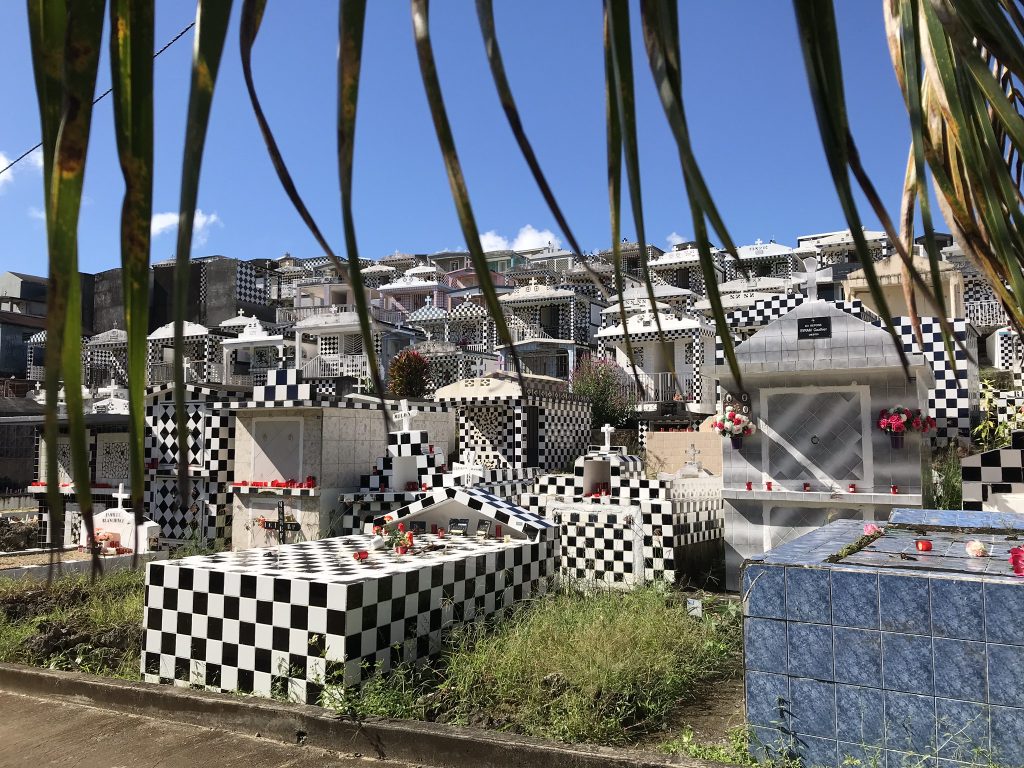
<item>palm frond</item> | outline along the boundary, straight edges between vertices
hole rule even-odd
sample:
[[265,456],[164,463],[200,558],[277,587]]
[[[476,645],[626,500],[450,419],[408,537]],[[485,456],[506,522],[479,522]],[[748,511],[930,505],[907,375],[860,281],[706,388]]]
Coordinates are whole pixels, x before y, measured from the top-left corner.
[[110,15],[111,24],[110,45],[115,130],[121,168],[125,183],[121,222],[121,252],[127,345],[130,425],[130,474],[131,502],[136,524],[142,524],[145,462],[145,377],[147,361],[147,334],[149,314],[149,271],[153,184],[153,82],[154,0],[111,0]]
[[[347,268],[330,245],[302,198],[289,171],[256,92],[252,68],[252,51],[261,26],[266,0],[245,0],[242,10],[239,39],[243,74],[251,104],[272,163],[282,187],[302,220],[327,257],[339,272],[347,271],[354,291],[364,348],[367,352],[371,376],[375,391],[382,397],[384,392],[383,383],[372,337],[372,325],[359,266],[358,255],[350,250]],[[341,15],[345,15],[345,6],[343,2]],[[339,47],[339,62],[342,55]],[[301,344],[301,339],[296,339],[297,344]]]
[[477,0],[478,17],[493,80],[505,115],[522,154],[557,224],[565,236],[574,254],[580,258],[580,262],[602,297],[607,297],[607,292],[602,281],[583,256],[583,252],[548,182],[526,133],[508,80],[497,36],[493,10],[493,0]]
[[508,345],[516,372],[522,381],[522,370],[516,348],[500,305],[481,244],[479,233],[447,114],[433,53],[429,27],[429,0],[410,0],[414,36],[421,75],[440,149],[444,160],[450,188],[460,224],[486,305],[495,324],[499,340]]
[[742,386],[742,376],[735,353],[735,348],[718,287],[714,260],[706,222],[711,222],[725,249],[745,273],[734,243],[716,206],[701,172],[693,150],[683,104],[678,12],[675,3],[668,0],[641,0],[641,10],[644,38],[651,70],[677,149],[684,178],[705,287],[725,357],[738,386]]
[[184,362],[182,355],[184,323],[188,308],[188,288],[193,230],[203,153],[212,101],[233,0],[198,0],[185,138],[182,168],[174,286],[174,400],[179,449],[177,473],[177,488],[179,509],[188,509],[191,497],[191,480],[189,473]]
[[[660,314],[656,308],[656,298],[649,268],[642,199],[631,41],[628,0],[606,0],[607,33],[605,37],[606,45],[610,43],[613,81],[612,93],[617,102],[617,114],[620,121],[620,132],[633,218],[637,233],[638,261],[644,286],[646,290],[662,351],[662,359],[668,361],[669,373],[676,387],[681,391],[675,369],[674,357],[664,336]],[[620,300],[620,309],[627,349],[630,345],[627,319],[623,312]]]
[[[48,246],[52,240],[54,213],[50,202],[55,152],[62,114],[63,94],[63,65],[67,18],[66,4],[61,0],[29,0],[28,15],[34,74],[41,126],[43,161],[44,201]],[[57,262],[51,257],[49,261],[49,278],[50,310],[48,314],[45,378],[46,403],[44,427],[44,440],[46,455],[45,475],[47,484],[47,501],[53,530],[63,530],[64,518],[63,498],[60,492],[58,466],[56,457],[59,431],[57,402],[60,379],[63,338],[63,322],[67,312],[66,301],[58,295],[60,275]]]
[[[364,344],[370,364],[375,389],[383,403],[384,387],[371,334],[371,318],[361,271],[352,204],[352,189],[356,120],[362,57],[362,45],[366,11],[366,0],[342,0],[339,17],[337,145],[343,225],[350,279],[354,292]],[[383,412],[386,432],[387,416]]]
[[[42,22],[33,28],[33,44],[47,47],[45,58],[51,63],[60,60],[63,73],[60,91],[49,81],[39,99],[61,98],[60,119],[51,156],[46,200],[48,245],[51,269],[48,293],[47,348],[48,420],[52,425],[48,430],[54,450],[48,453],[47,460],[56,464],[56,400],[49,395],[55,393],[59,376],[63,378],[75,489],[83,520],[90,537],[93,531],[89,454],[87,447],[81,372],[82,298],[78,268],[77,233],[92,114],[92,106],[102,37],[104,14],[104,0],[84,0],[68,7],[63,39],[56,36],[48,18],[30,3],[30,16]],[[54,135],[51,122],[57,107],[41,103],[41,119],[44,125],[44,139]],[[99,558],[93,558],[94,570],[99,568]]]
[[863,232],[862,222],[849,177],[849,135],[837,30],[832,3],[813,0],[793,0],[806,71],[820,134],[831,174],[871,295],[901,359],[905,372],[909,378],[909,360],[900,341]]

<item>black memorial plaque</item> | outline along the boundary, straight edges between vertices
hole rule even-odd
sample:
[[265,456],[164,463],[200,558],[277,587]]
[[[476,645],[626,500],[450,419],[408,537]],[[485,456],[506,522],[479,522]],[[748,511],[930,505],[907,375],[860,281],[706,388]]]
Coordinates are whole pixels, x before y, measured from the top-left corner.
[[828,338],[832,337],[831,317],[811,317],[797,319],[797,336],[798,340],[808,340]]

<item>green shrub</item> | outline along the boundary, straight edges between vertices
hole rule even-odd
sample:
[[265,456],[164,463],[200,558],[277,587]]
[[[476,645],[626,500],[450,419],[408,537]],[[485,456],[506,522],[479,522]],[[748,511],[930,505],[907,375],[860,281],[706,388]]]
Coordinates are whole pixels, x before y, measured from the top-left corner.
[[735,673],[738,668],[738,611],[711,612],[700,620],[687,615],[683,596],[655,587],[644,587],[628,592],[606,590],[588,593],[565,592],[540,599],[490,630],[474,624],[455,632],[441,693],[443,711],[456,722],[479,724],[572,742],[625,743],[640,733],[662,725],[675,705],[701,697],[703,683]]
[[398,353],[390,362],[387,375],[387,393],[393,397],[416,398],[424,398],[428,391],[431,366],[430,361],[420,353],[410,349],[405,349]]
[[638,401],[635,384],[627,372],[610,360],[592,359],[584,359],[571,374],[570,382],[573,393],[583,397],[591,403],[592,411],[592,426],[598,427],[608,424],[614,427],[621,427],[629,420],[635,417]]

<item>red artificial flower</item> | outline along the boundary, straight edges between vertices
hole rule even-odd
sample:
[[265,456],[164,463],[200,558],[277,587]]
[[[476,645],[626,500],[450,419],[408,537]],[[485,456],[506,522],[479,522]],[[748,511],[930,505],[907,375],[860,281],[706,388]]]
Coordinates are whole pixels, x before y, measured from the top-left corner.
[[1009,561],[1013,570],[1015,575],[1020,576],[1024,576],[1024,548],[1020,547],[1015,547],[1010,549],[1010,554]]
[[374,525],[376,526],[373,526],[373,533],[377,535],[379,535],[382,531],[382,527],[378,525]]
[[879,418],[878,425],[879,429],[884,430],[889,426],[889,422],[887,417]]
[[397,530],[400,532],[404,532],[405,531],[405,527],[404,523],[399,522],[397,526]]
[[912,428],[917,431],[922,431],[923,423],[920,417],[915,417],[912,422]]

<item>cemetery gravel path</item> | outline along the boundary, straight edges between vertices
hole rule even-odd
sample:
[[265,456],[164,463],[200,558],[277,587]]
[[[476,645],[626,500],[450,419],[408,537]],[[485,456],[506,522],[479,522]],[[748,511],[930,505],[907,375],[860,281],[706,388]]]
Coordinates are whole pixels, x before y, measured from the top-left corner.
[[63,703],[0,691],[0,768],[47,768],[51,766],[69,768],[275,768],[408,768],[403,764],[334,753],[311,747],[300,746],[129,714],[117,713],[84,705]]

